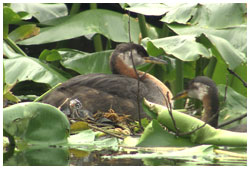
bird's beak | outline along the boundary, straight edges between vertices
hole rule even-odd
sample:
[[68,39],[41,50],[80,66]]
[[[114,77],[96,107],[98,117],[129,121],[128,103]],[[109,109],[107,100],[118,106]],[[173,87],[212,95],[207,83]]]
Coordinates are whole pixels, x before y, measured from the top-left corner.
[[171,99],[173,100],[177,100],[182,98],[186,98],[188,96],[188,92],[189,91],[185,90],[179,93],[175,96]]
[[168,64],[168,62],[164,60],[160,59],[156,57],[148,56],[149,57],[144,57],[146,63],[150,63],[161,64]]

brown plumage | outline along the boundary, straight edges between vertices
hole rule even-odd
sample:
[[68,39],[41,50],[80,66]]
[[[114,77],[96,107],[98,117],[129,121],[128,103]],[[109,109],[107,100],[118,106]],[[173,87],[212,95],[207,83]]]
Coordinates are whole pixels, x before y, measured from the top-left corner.
[[[201,100],[203,104],[204,109],[204,113],[202,115],[201,120],[205,121],[206,122],[212,126],[216,128],[218,127],[219,111],[219,101],[218,90],[213,80],[205,76],[198,76],[189,82],[187,90],[185,90],[176,95],[173,99],[177,99],[187,97],[195,98]],[[247,126],[245,125],[239,125],[239,126],[232,128],[228,130],[239,132],[247,132]]]
[[198,99],[202,101],[203,102],[204,112],[201,118],[201,119],[209,124],[214,127],[217,128],[218,124],[218,118],[219,104],[218,91],[216,86],[214,82],[210,78],[203,76],[198,76],[189,82],[187,90],[185,90],[182,92],[176,95],[173,99],[183,98],[188,96],[189,97]]
[[[139,45],[131,43],[124,43],[117,46],[110,58],[110,66],[113,74],[96,74],[80,75],[72,78],[67,81],[46,96],[44,98],[42,102],[50,104],[59,107],[68,98],[69,100],[76,99],[80,101],[84,110],[94,113],[98,111],[108,111],[111,107],[116,112],[120,114],[126,114],[131,115],[131,118],[136,119],[138,118],[137,111],[137,75],[133,68],[130,53],[132,51],[134,63],[138,65],[148,62],[152,62],[163,63],[163,61],[154,57],[149,57],[147,53],[143,47]],[[170,99],[172,97],[172,93],[165,85],[152,75],[147,73],[141,78],[140,85],[140,101],[144,97],[149,101],[166,106],[166,102],[164,96],[169,92]],[[67,114],[69,114],[68,102],[62,106],[62,110]],[[142,76],[145,72],[138,71],[139,75]],[[143,117],[145,117],[145,113],[143,113]]]

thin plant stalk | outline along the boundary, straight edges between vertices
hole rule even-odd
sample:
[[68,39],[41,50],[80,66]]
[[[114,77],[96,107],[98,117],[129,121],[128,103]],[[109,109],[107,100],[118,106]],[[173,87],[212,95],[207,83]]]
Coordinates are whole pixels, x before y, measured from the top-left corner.
[[[182,61],[178,59],[176,59],[176,73],[175,88],[175,94],[181,91],[183,91],[183,85],[184,87],[183,82],[184,84],[183,79],[183,61]],[[183,100],[176,100],[175,103],[175,110],[176,108],[178,109],[183,108],[184,104]]]
[[[101,35],[99,34],[95,34],[97,35],[94,35],[93,39],[95,50],[96,52],[103,51],[102,40],[101,39]],[[97,4],[95,3],[91,3],[90,5],[90,9],[97,9]]]
[[109,39],[107,39],[106,46],[105,50],[110,50],[112,48],[111,44],[111,40]]
[[162,31],[160,35],[161,38],[168,37],[169,35],[169,29],[166,23],[163,23]]
[[70,11],[70,15],[73,15],[79,12],[81,4],[79,3],[73,3]]
[[139,24],[142,36],[142,38],[148,37],[147,27],[146,24],[145,16],[141,14],[138,14]]
[[39,101],[45,96],[56,88],[62,84],[63,83],[59,83],[53,87],[43,94],[34,100],[33,102],[38,102]]
[[7,44],[16,52],[24,56],[27,56],[25,52],[20,48],[19,49],[19,45],[18,47],[14,41],[13,41],[8,37],[4,39]]
[[209,62],[207,69],[206,76],[210,77],[211,78],[212,78],[216,65],[217,61],[218,60],[214,57],[212,57]]

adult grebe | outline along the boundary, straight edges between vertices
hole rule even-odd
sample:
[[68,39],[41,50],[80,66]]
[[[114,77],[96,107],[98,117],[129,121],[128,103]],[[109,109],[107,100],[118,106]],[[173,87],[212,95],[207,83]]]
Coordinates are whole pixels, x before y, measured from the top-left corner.
[[[71,99],[71,101],[75,99],[81,103],[82,108],[88,112],[95,113],[99,110],[105,112],[112,108],[117,113],[131,115],[131,118],[138,119],[137,110],[138,112],[137,99],[137,92],[138,86],[137,75],[133,68],[131,57],[131,50],[132,52],[133,59],[135,66],[148,62],[161,64],[166,63],[165,61],[154,57],[150,57],[143,47],[141,45],[129,43],[118,44],[110,58],[110,66],[113,74],[95,74],[81,75],[71,78],[53,91],[44,97],[45,98],[41,101],[58,107],[63,104],[68,99],[70,100],[62,106],[62,110],[67,110]],[[148,73],[145,73],[141,71],[137,71],[140,77],[140,101],[143,97],[152,102],[167,106],[165,98],[168,92],[171,100],[172,96],[172,93],[161,81]],[[145,117],[145,113],[143,113],[141,117]]]
[[218,92],[217,88],[215,84],[210,78],[203,76],[198,76],[189,82],[187,90],[184,90],[184,91],[177,94],[173,99],[177,99],[187,97],[195,98],[200,100],[203,102],[204,112],[201,118],[201,119],[209,124],[214,127],[217,128],[218,124],[218,117],[219,103]]
[[[178,99],[183,98],[188,96],[189,97],[198,99],[202,101],[204,109],[204,112],[201,118],[201,120],[205,121],[206,122],[212,126],[216,128],[218,127],[219,107],[219,103],[218,90],[213,80],[205,76],[197,76],[197,77],[190,81],[187,90],[185,90],[179,93],[174,97],[171,99]],[[235,127],[228,130],[234,131],[241,132],[247,132],[247,128],[246,125],[242,125]]]

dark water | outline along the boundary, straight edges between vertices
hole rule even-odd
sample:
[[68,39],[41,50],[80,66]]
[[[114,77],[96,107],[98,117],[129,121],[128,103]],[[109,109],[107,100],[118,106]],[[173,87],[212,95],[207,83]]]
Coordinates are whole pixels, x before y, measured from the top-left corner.
[[7,153],[4,153],[3,160],[3,165],[6,166],[70,166],[124,166],[128,166],[130,165],[135,166],[139,166],[144,165],[142,160],[126,159],[106,159],[101,157],[104,155],[109,155],[117,153],[113,151],[100,151],[86,152],[78,150],[70,150],[67,148],[46,147],[40,148],[33,147],[19,152],[15,152],[9,148]]
[[115,152],[107,151],[96,151],[92,152],[85,157],[80,157],[82,158],[77,157],[73,157],[72,153],[71,155],[72,155],[69,161],[70,161],[69,163],[70,165],[79,166],[140,166],[144,165],[142,160],[140,159],[110,159],[102,158],[103,155],[108,155],[115,154]]
[[[30,147],[22,151],[16,152],[9,147],[7,153],[4,153],[3,160],[3,165],[6,166],[146,166],[185,166],[189,165],[194,166],[200,165],[221,166],[231,166],[235,165],[242,166],[246,166],[247,162],[246,160],[234,160],[221,162],[215,161],[208,161],[208,163],[200,162],[189,160],[190,161],[184,160],[175,160],[163,158],[157,158],[135,159],[115,159],[111,157],[117,155],[123,154],[121,152],[117,152],[110,150],[95,151],[91,152],[82,151],[74,149],[69,149],[65,147]],[[112,158],[103,158],[103,156],[109,156]]]

